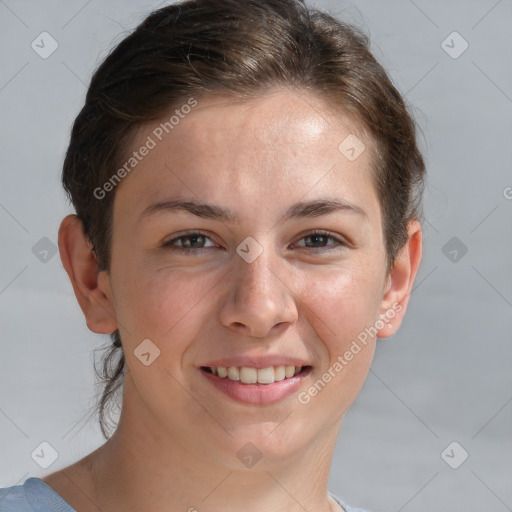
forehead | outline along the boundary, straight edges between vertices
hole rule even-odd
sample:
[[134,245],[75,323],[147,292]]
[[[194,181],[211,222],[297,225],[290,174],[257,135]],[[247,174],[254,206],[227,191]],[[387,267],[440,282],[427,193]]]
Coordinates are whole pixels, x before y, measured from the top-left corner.
[[[212,151],[220,148],[220,152],[224,154],[231,150],[230,157],[249,155],[263,151],[290,156],[328,149],[330,153],[336,154],[341,137],[355,132],[361,138],[365,138],[360,128],[339,110],[335,115],[330,108],[316,97],[288,89],[277,89],[258,97],[242,100],[220,96],[199,99],[198,104],[190,114],[184,118],[172,133],[175,144],[183,148],[195,145],[198,150],[207,148]],[[202,157],[201,151],[196,151],[193,156]]]
[[[307,141],[311,143],[326,135],[335,128],[324,107],[318,100],[290,90],[277,90],[255,98],[240,100],[224,97],[202,99],[187,123],[187,134],[182,130],[177,136],[193,136],[199,141],[212,142],[219,141],[226,142],[224,137],[228,134],[233,138],[233,142],[246,141],[259,144],[255,149],[283,149],[276,144],[297,145]],[[215,130],[204,131],[201,126],[206,122]]]
[[[137,197],[135,209],[142,211],[150,201],[164,200],[167,196],[209,199],[219,202],[247,200],[246,208],[251,208],[251,199],[258,200],[260,206],[299,200],[303,195],[312,200],[315,194],[332,194],[334,189],[349,202],[375,200],[370,167],[370,150],[371,142],[360,128],[341,112],[335,112],[316,97],[290,90],[277,90],[256,98],[241,100],[220,96],[198,98],[196,107],[181,110],[179,105],[167,112],[158,120],[139,127],[130,143],[130,151],[135,151],[151,139],[154,146],[115,192],[121,197],[131,196],[132,207],[134,193]],[[340,149],[340,144],[354,136],[366,149],[352,162]]]

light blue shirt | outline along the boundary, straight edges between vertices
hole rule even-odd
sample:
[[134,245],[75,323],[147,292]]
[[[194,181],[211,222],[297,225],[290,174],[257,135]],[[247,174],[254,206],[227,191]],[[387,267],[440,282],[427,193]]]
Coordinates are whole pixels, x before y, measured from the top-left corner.
[[[68,503],[49,486],[39,478],[35,477],[30,477],[21,485],[13,486],[5,488],[0,488],[0,512],[77,512]],[[351,507],[339,498],[331,493],[329,494],[344,508],[346,512],[368,512],[366,510]]]

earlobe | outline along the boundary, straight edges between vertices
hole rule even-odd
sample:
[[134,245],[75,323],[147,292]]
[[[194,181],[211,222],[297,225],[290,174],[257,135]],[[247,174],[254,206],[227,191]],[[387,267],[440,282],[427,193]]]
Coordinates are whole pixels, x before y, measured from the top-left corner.
[[117,329],[117,324],[115,316],[115,311],[109,290],[110,285],[108,275],[104,276],[105,271],[99,271],[98,263],[90,241],[84,233],[83,225],[78,216],[73,214],[65,217],[61,223],[58,238],[59,251],[63,265],[70,279],[75,295],[86,318],[87,325],[91,331],[102,334],[109,334]]
[[421,225],[417,220],[409,221],[408,230],[408,240],[402,248],[397,256],[392,270],[387,277],[383,298],[381,302],[380,313],[380,322],[377,324],[379,328],[377,333],[377,337],[382,338],[387,338],[393,335],[399,328],[405,314],[412,289],[419,267],[422,255],[422,234]]

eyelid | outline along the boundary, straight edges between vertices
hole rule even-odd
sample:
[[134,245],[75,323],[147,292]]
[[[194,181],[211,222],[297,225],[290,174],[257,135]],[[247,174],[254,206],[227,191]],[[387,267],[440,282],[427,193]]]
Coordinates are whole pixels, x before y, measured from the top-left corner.
[[[336,250],[336,247],[348,247],[350,244],[344,237],[328,230],[314,229],[301,234],[296,241],[300,241],[311,236],[324,236],[332,239],[336,241],[336,244],[331,244],[323,247],[311,248],[300,246],[311,251],[319,251],[328,252],[331,250]],[[334,249],[331,247],[334,246]]]
[[[162,247],[171,247],[177,249],[183,249],[186,251],[191,252],[195,250],[193,249],[188,249],[181,247],[172,245],[173,243],[183,238],[197,236],[201,236],[210,240],[214,244],[218,246],[213,240],[211,236],[205,232],[198,230],[191,230],[189,231],[179,232],[172,235],[172,237],[162,243]],[[206,248],[195,249],[196,251],[201,250]]]

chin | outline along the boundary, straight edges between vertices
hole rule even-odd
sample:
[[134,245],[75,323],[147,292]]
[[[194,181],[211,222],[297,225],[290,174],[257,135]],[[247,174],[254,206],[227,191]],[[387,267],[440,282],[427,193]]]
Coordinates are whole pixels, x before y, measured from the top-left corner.
[[[220,443],[216,440],[214,444],[219,451],[217,460],[223,460],[223,464],[231,470],[250,469],[254,467],[260,470],[270,470],[289,462],[304,453],[312,445],[312,440],[316,437],[314,433],[308,432],[309,428],[304,425],[302,429],[295,423],[292,429],[286,423],[290,421],[294,414],[290,414],[287,418],[285,414],[280,421],[264,422],[239,425],[229,430],[232,437],[226,434]],[[295,431],[294,435],[290,430]]]

